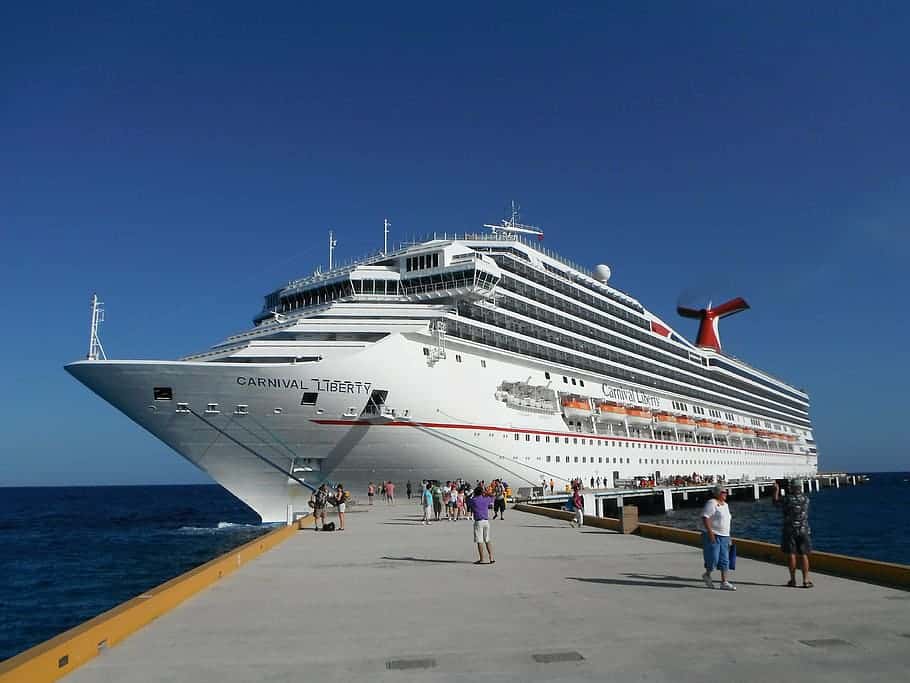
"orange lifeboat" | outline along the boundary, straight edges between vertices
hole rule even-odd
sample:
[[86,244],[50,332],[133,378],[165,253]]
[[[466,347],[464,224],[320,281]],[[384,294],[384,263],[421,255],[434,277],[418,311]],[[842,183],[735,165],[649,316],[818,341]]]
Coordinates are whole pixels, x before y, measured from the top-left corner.
[[744,436],[752,438],[756,436],[756,432],[752,429],[747,427],[742,429],[742,432]]
[[597,408],[597,420],[600,421],[614,423],[622,423],[626,416],[627,411],[625,407],[619,405],[606,402],[601,402]]
[[650,410],[639,408],[630,407],[626,409],[628,422],[630,425],[643,426],[649,426],[652,421],[652,413]]
[[677,426],[677,418],[669,413],[658,413],[655,417],[657,427],[661,429],[672,430]]
[[561,399],[562,410],[565,416],[572,418],[590,417],[591,413],[590,403],[587,399],[576,396],[566,396]]
[[695,431],[696,425],[695,421],[693,419],[686,416],[676,416],[676,427],[678,431],[683,432],[690,433]]
[[729,426],[725,424],[721,423],[715,423],[714,427],[717,433],[722,435],[726,435],[731,431]]
[[745,430],[737,425],[730,425],[729,428],[731,435],[736,436],[742,436]]
[[706,420],[699,420],[695,422],[700,433],[711,434],[715,434],[715,426],[713,422]]

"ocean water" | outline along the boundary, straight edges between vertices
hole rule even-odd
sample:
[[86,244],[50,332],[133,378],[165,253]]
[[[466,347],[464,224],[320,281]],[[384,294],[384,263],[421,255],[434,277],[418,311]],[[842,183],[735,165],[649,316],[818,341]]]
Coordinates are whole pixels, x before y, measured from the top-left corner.
[[[826,489],[810,494],[810,524],[815,550],[824,551],[902,564],[910,564],[910,472],[897,473],[871,473],[869,482],[860,485]],[[736,537],[780,543],[781,513],[773,504],[770,496],[757,501],[734,499],[730,501],[733,520],[731,534]],[[661,515],[641,515],[642,521],[695,530],[698,526],[701,508],[694,506],[679,509]]]
[[6,659],[256,537],[269,530],[250,509],[218,485],[189,486],[72,487],[60,488],[0,488],[0,660]]
[[[219,486],[195,486],[74,487],[70,488],[0,488],[0,624],[0,660],[8,658],[268,531],[253,512]],[[910,565],[910,473],[872,474],[870,482],[861,486],[826,489],[811,495],[810,519],[816,549]],[[779,541],[780,513],[767,498],[757,502],[731,500],[734,536],[774,542]],[[695,529],[701,508],[693,506],[662,515],[642,516],[642,520]]]

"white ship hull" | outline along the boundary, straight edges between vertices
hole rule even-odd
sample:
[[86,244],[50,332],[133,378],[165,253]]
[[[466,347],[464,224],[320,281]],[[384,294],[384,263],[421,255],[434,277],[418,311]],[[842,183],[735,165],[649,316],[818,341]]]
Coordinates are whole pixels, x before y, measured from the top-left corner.
[[[247,504],[267,522],[285,520],[289,504],[297,511],[306,510],[311,485],[326,481],[342,483],[357,496],[365,492],[368,481],[393,480],[400,486],[408,479],[415,485],[422,479],[505,479],[515,488],[553,479],[560,488],[568,479],[599,477],[608,481],[644,476],[698,473],[734,479],[815,474],[818,458],[800,445],[797,452],[785,452],[757,446],[692,443],[667,439],[622,436],[603,426],[596,434],[572,431],[559,412],[523,411],[496,398],[497,389],[503,381],[527,381],[545,387],[544,372],[554,366],[535,363],[519,356],[456,340],[444,358],[428,361],[425,349],[431,341],[430,334],[392,333],[378,343],[304,363],[270,364],[191,361],[81,361],[65,366],[72,375],[205,472]],[[572,373],[586,380],[587,396],[602,400],[609,389],[597,376]],[[364,414],[372,390],[388,390],[383,415]],[[673,397],[643,388],[653,398],[652,409],[670,411]],[[171,388],[171,400],[154,400],[155,387]],[[304,393],[319,393],[315,405],[302,404]]]

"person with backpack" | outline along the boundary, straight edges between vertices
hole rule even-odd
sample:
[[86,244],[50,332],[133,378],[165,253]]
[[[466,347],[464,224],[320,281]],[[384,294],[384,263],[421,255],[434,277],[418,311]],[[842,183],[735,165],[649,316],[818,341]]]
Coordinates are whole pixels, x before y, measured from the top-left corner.
[[319,520],[325,528],[325,510],[328,499],[328,494],[326,484],[322,483],[317,490],[312,493],[310,500],[310,505],[313,509],[314,525],[315,530],[319,530]]

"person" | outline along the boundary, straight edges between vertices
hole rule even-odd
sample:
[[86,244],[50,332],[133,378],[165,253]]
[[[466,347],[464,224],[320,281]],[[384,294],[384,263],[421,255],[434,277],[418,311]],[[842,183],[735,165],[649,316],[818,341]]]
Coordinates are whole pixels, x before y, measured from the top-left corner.
[[458,495],[455,482],[451,482],[448,489],[447,515],[450,521],[456,521],[457,517],[457,499]]
[[595,479],[596,478],[592,477],[590,479],[590,488],[592,488],[592,490],[595,486]]
[[484,564],[483,550],[485,546],[490,565],[495,562],[491,540],[491,530],[489,520],[489,508],[493,502],[492,498],[486,495],[482,487],[478,485],[468,503],[474,518],[473,531],[479,557],[475,564]]
[[386,486],[386,497],[388,504],[394,505],[395,500],[394,499],[394,492],[395,486],[392,481],[387,481]]
[[410,480],[407,480],[406,485],[406,491],[407,499],[410,500],[412,496],[412,485]]
[[435,521],[440,521],[440,517],[442,510],[442,492],[438,483],[434,483],[431,490],[433,510],[434,512]]
[[372,506],[374,502],[375,487],[373,482],[371,480],[368,487],[368,495],[369,505]]
[[573,505],[575,514],[575,518],[571,524],[579,528],[583,527],[584,521],[584,501],[579,489],[575,488],[572,498]]
[[495,480],[493,487],[494,501],[493,506],[494,514],[493,519],[496,520],[498,514],[500,520],[504,520],[504,512],[506,507],[505,498],[505,488],[503,484],[500,480]]
[[553,478],[550,478],[549,482],[550,494],[552,495],[554,492],[555,483]]
[[773,498],[774,504],[781,507],[783,515],[781,550],[788,555],[788,566],[790,577],[787,586],[796,587],[796,572],[798,559],[802,574],[802,587],[811,589],[814,585],[809,576],[809,555],[812,549],[811,542],[811,532],[808,522],[809,497],[803,492],[803,481],[799,479],[791,479],[787,484],[787,494],[781,501],[779,484],[775,481]]
[[711,572],[718,567],[721,573],[721,589],[733,591],[737,588],[728,580],[730,536],[732,514],[726,501],[727,491],[721,486],[717,485],[712,488],[711,492],[712,496],[706,503],[702,511],[703,537],[703,550],[705,573],[701,576],[707,588],[714,588]]
[[423,516],[423,525],[430,525],[430,510],[433,503],[433,497],[430,484],[426,482],[422,496]]
[[343,531],[345,527],[346,494],[344,490],[343,485],[339,483],[336,488],[335,498],[339,520],[339,531]]
[[322,483],[317,490],[312,493],[310,503],[313,509],[314,525],[315,530],[319,531],[319,521],[321,520],[323,527],[325,526],[325,510],[328,498],[328,494],[326,484]]

